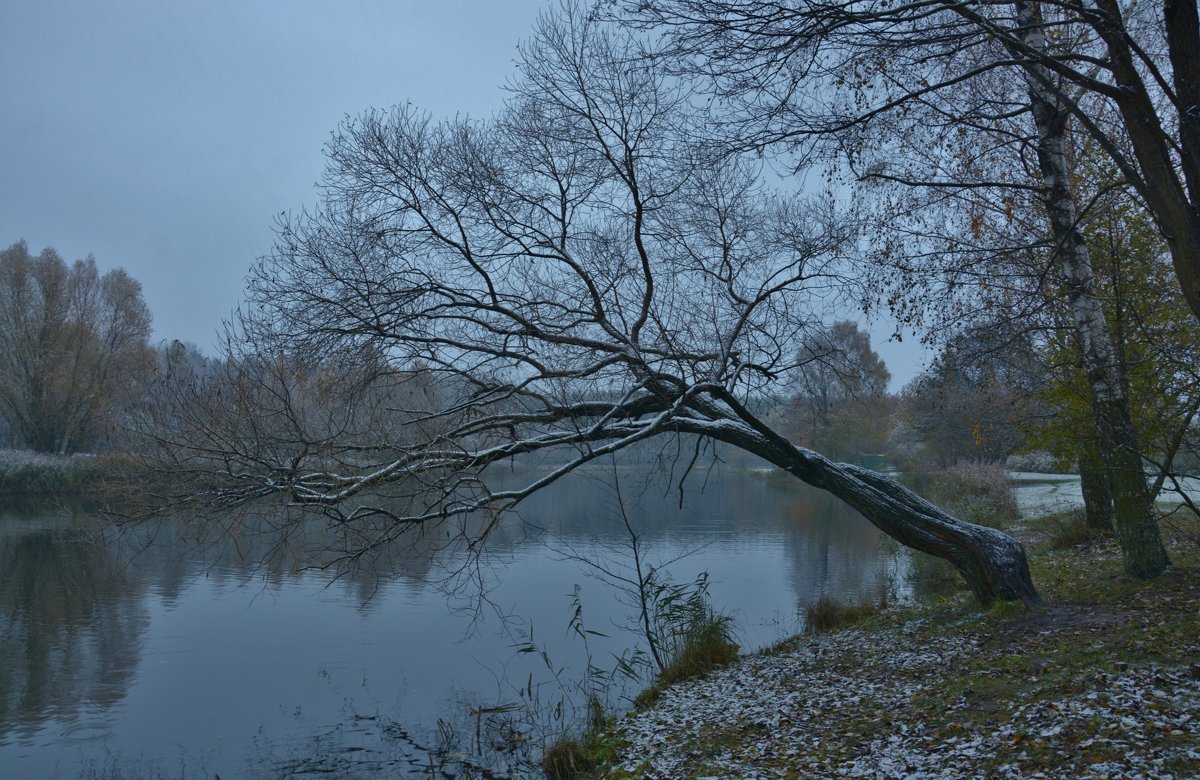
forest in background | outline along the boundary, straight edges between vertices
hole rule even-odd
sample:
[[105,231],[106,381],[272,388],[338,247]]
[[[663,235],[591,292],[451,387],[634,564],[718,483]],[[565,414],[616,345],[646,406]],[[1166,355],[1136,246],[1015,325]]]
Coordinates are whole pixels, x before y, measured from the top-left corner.
[[[416,417],[439,407],[438,388],[410,366],[398,365],[377,354],[360,354],[353,373],[338,365],[280,365],[206,354],[199,347],[178,341],[150,343],[151,314],[142,300],[139,285],[119,268],[101,276],[92,257],[68,266],[51,247],[34,256],[22,242],[0,252],[4,379],[0,386],[0,447],[27,453],[6,455],[9,472],[25,463],[40,493],[48,487],[32,475],[55,470],[55,461],[34,455],[127,455],[169,397],[176,403],[184,392],[197,408],[209,399],[247,392],[246,376],[274,377],[287,386],[309,421],[354,402],[355,428],[400,438]],[[795,369],[778,393],[753,399],[756,410],[793,441],[835,459],[879,469],[923,472],[965,464],[997,465],[1020,471],[1085,473],[1098,470],[1096,442],[1085,435],[1089,410],[1086,382],[1068,330],[1028,323],[1019,335],[995,326],[973,326],[946,340],[933,363],[896,393],[889,390],[890,372],[856,322],[837,319],[817,330],[799,346]],[[1195,426],[1197,366],[1186,344],[1198,334],[1191,318],[1173,298],[1170,275],[1161,257],[1139,257],[1138,267],[1154,273],[1150,289],[1128,289],[1115,262],[1103,270],[1106,306],[1130,382],[1146,468],[1158,493],[1200,469],[1200,433]],[[326,428],[349,426],[348,420],[324,419]]]

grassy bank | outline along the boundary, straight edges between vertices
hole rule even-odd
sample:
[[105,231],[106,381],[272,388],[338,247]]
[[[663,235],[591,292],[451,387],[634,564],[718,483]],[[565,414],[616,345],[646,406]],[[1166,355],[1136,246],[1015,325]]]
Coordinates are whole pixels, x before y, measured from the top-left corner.
[[20,450],[0,450],[0,497],[108,497],[127,488],[135,472],[135,465],[129,457],[120,455],[81,455],[67,456],[51,455]]
[[892,608],[834,632],[794,637],[768,653],[744,658],[733,667],[665,691],[655,707],[625,717],[607,734],[607,745],[618,757],[595,774],[604,777],[743,777],[914,776],[1077,777],[1194,776],[1200,761],[1200,564],[1195,523],[1165,523],[1174,569],[1150,583],[1123,577],[1119,550],[1110,538],[1075,541],[1060,529],[1072,520],[1061,516],[1026,521],[1021,532],[1031,543],[1031,567],[1046,604],[1035,614],[1005,610],[980,614],[964,593],[946,594],[914,608]]

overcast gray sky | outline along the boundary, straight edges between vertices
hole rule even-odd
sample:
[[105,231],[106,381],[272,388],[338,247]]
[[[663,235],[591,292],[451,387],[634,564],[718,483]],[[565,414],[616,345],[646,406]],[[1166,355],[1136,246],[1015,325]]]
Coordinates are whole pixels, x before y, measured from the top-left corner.
[[[439,115],[486,116],[499,107],[517,47],[548,0],[349,0],[243,0],[86,2],[82,0],[6,0],[0,6],[0,164],[0,247],[24,238],[34,252],[53,245],[67,261],[93,253],[102,269],[123,265],[141,284],[154,316],[155,338],[190,340],[210,351],[221,323],[239,303],[244,276],[254,258],[270,250],[274,215],[314,202],[313,185],[323,171],[322,145],[344,116],[408,101]],[[871,332],[898,385],[913,377],[924,355],[910,337],[902,345],[881,343],[891,330],[881,322]]]

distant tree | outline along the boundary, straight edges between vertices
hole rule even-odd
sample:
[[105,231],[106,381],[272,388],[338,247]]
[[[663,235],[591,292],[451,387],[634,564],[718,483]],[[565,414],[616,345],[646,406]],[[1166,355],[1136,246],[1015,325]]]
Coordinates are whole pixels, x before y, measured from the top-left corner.
[[214,363],[197,345],[179,340],[158,344],[155,350],[155,370],[157,374],[184,374],[198,376],[202,376],[211,369]]
[[1023,425],[1037,412],[1034,397],[1040,381],[1040,364],[1028,339],[995,326],[967,331],[949,340],[931,366],[902,390],[897,414],[905,429],[921,445],[917,458],[927,464],[949,467],[959,463],[1001,463],[1024,443]]
[[[416,438],[365,445],[339,436],[305,438],[281,392],[267,399],[271,425],[259,428],[266,438],[183,440],[191,468],[208,468],[214,482],[194,498],[208,506],[236,506],[267,494],[325,511],[345,526],[375,521],[369,540],[453,518],[496,517],[574,469],[648,439],[686,434],[743,449],[842,499],[900,542],[952,561],[984,604],[997,599],[1037,601],[1022,546],[1005,533],[956,520],[883,475],[795,446],[751,409],[765,393],[778,393],[823,305],[852,280],[848,259],[856,233],[827,203],[766,192],[753,156],[716,154],[695,132],[706,123],[703,103],[687,84],[658,69],[641,42],[600,26],[585,12],[570,7],[541,21],[532,44],[521,49],[520,73],[506,108],[490,121],[437,122],[407,107],[347,120],[327,145],[329,162],[318,210],[282,222],[275,251],[252,272],[247,313],[239,323],[249,351],[317,362],[369,348],[429,379],[441,392],[429,426],[409,425]],[[540,468],[517,488],[495,484],[488,466],[531,461]],[[367,499],[382,491],[388,502]]]
[[158,350],[158,366],[136,411],[135,431],[160,446],[152,468],[171,470],[172,479],[164,481],[159,490],[172,499],[213,490],[210,469],[199,466],[217,449],[257,457],[259,466],[278,457],[293,465],[318,456],[325,469],[348,470],[360,467],[364,458],[401,448],[418,438],[436,436],[439,430],[438,411],[446,384],[436,385],[426,365],[396,363],[366,343],[332,354],[265,353],[242,350],[229,343],[222,358],[203,358],[197,350],[177,341]]
[[877,454],[883,451],[891,427],[892,411],[888,391],[890,374],[883,361],[871,346],[870,337],[852,321],[838,321],[804,339],[798,353],[795,383],[796,393],[790,404],[790,422],[801,443],[837,459],[855,461],[865,454]]
[[139,375],[152,364],[149,346],[150,314],[142,297],[140,285],[119,268],[100,274],[92,257],[67,265],[52,248],[31,256],[24,241],[0,252],[0,412],[18,445],[45,452],[68,453],[94,447],[116,423],[119,408],[136,390]]

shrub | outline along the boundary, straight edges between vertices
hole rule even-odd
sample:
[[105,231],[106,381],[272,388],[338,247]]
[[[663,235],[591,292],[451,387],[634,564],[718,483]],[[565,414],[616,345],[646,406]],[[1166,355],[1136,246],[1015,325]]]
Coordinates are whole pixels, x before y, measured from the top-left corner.
[[881,592],[877,601],[866,601],[850,604],[840,602],[828,596],[823,596],[814,603],[806,607],[805,615],[806,619],[805,630],[811,633],[824,633],[861,622],[877,614],[888,607],[887,593]]
[[541,755],[540,766],[545,776],[551,780],[568,780],[588,774],[599,765],[613,759],[613,747],[606,739],[606,730],[609,724],[602,703],[594,697],[588,699],[587,726],[581,739],[569,734],[561,736],[547,747]]
[[45,454],[21,450],[0,450],[0,495],[73,495],[106,491],[126,479],[133,471],[133,464],[126,458],[115,455],[96,456],[84,455],[63,456]]
[[591,770],[595,764],[583,742],[571,736],[563,736],[547,747],[541,758],[541,767],[548,780],[571,780]]
[[653,684],[635,698],[635,707],[651,706],[666,687],[681,681],[697,677],[732,663],[738,657],[739,647],[732,637],[732,617],[716,613],[707,596],[706,577],[702,576],[688,594],[677,588],[670,589],[670,594],[656,601],[656,614],[658,621],[658,645],[664,656],[664,663]]
[[729,616],[717,614],[706,604],[703,612],[687,625],[686,630],[669,653],[670,660],[658,677],[658,682],[664,686],[703,675],[710,671],[727,665],[737,658],[739,647],[731,638],[732,620]]
[[940,471],[918,475],[911,482],[913,488],[950,514],[969,522],[998,527],[1019,519],[1020,513],[1013,489],[1004,468],[997,464],[976,464],[962,463]]
[[1078,509],[1045,517],[1048,534],[1047,544],[1052,549],[1061,549],[1088,545],[1112,535],[1111,531],[1092,527],[1087,524],[1084,510]]
[[1005,467],[1008,471],[1040,473],[1044,474],[1065,473],[1064,465],[1049,452],[1041,450],[1012,455],[1005,460]]

